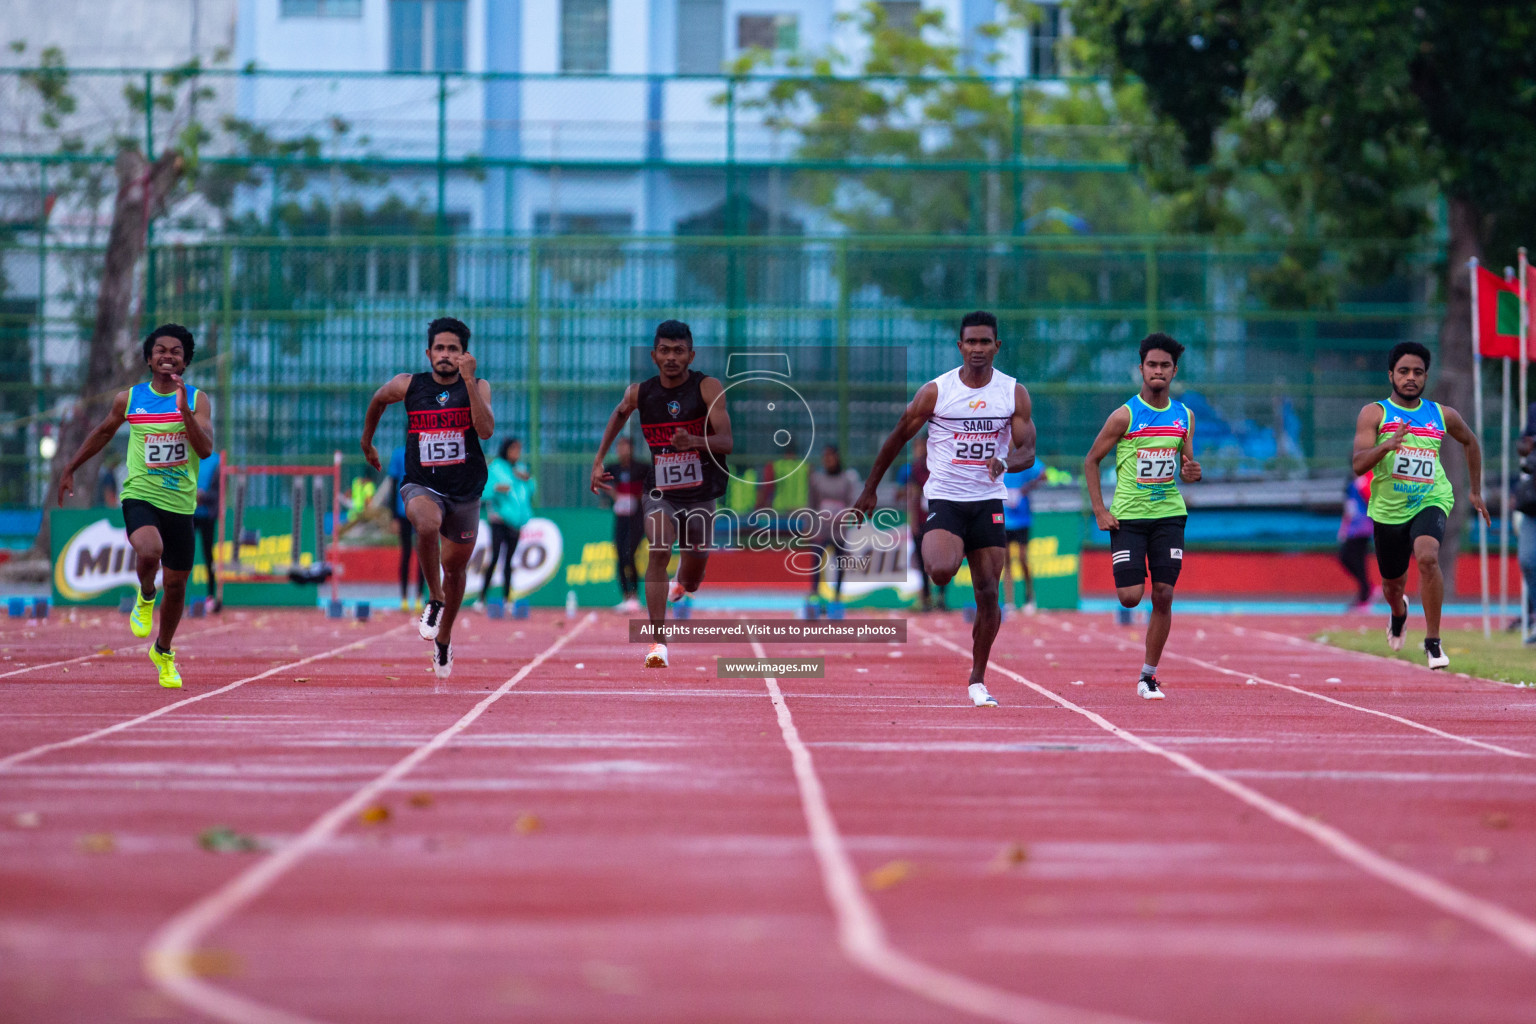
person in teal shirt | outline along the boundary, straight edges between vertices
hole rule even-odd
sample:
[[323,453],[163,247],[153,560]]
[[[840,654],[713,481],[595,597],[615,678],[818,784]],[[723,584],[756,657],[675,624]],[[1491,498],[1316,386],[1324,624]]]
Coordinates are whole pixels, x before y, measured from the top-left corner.
[[512,560],[518,545],[520,530],[532,518],[532,499],[538,486],[527,467],[520,464],[522,445],[516,437],[509,437],[502,442],[498,455],[489,465],[487,482],[482,495],[482,504],[491,532],[490,551],[486,559],[480,599],[482,604],[489,599],[491,582],[499,560],[502,564],[505,600],[512,600]]

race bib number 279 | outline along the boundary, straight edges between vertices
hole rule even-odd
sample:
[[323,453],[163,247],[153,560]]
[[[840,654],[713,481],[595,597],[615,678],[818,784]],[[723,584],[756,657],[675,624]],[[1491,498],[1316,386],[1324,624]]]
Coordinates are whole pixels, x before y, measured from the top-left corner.
[[187,439],[185,433],[167,433],[145,435],[144,450],[145,467],[152,468],[165,468],[182,465],[188,461],[187,452]]

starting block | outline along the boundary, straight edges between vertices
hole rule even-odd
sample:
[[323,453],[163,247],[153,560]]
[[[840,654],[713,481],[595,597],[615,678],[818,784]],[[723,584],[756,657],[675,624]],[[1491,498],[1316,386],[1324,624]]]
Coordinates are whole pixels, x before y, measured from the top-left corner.
[[27,608],[27,600],[23,597],[13,597],[8,600],[8,611],[9,617],[16,618],[21,618],[26,616]]
[[505,618],[506,612],[506,606],[504,601],[496,600],[489,600],[486,606],[486,614],[488,618],[497,620]]
[[371,608],[368,602],[364,601],[357,601],[354,606],[354,616],[356,621],[361,622],[365,622],[370,621],[371,615]]
[[513,602],[512,611],[512,615],[514,619],[528,619],[530,610],[529,604],[526,599],[519,599]]
[[840,602],[833,602],[826,607],[826,617],[831,620],[840,620],[844,619],[845,610],[844,605]]
[[48,598],[44,597],[35,597],[32,602],[32,617],[36,619],[43,619],[48,618],[50,610],[50,606]]
[[207,608],[207,598],[198,598],[188,602],[187,612],[191,618],[202,618],[206,616]]
[[344,617],[345,611],[345,606],[343,602],[339,600],[329,600],[326,605],[326,612],[327,618],[334,619],[339,619]]

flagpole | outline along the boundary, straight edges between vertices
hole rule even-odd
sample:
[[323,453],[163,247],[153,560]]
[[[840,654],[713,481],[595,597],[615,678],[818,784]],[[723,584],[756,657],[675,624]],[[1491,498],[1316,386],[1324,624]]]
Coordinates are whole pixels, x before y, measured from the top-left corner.
[[[1519,298],[1519,380],[1518,384],[1519,400],[1518,408],[1523,430],[1528,408],[1528,339],[1530,324],[1528,284],[1528,261],[1526,247],[1518,248]],[[1529,632],[1528,609],[1528,596],[1523,572],[1521,572],[1521,606],[1522,640]],[[1500,519],[1509,519],[1508,492],[1509,469],[1505,466],[1503,483],[1505,497]]]
[[[1474,405],[1475,435],[1481,444],[1483,429],[1483,392],[1481,372],[1480,329],[1478,299],[1478,259],[1474,257],[1468,260],[1471,292],[1471,328],[1474,377]],[[1479,563],[1480,569],[1482,622],[1485,639],[1491,638],[1489,618],[1489,586],[1487,525],[1479,516]]]

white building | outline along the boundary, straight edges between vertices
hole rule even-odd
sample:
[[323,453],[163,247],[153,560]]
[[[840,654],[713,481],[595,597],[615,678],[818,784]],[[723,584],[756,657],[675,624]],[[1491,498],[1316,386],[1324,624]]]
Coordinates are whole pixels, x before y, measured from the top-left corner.
[[[480,175],[453,174],[446,181],[443,206],[454,229],[496,233],[673,233],[681,222],[719,208],[724,200],[722,166],[730,156],[743,165],[790,158],[796,141],[738,112],[734,137],[728,137],[723,80],[714,76],[748,50],[819,52],[833,47],[858,59],[858,32],[836,16],[857,10],[859,0],[238,0],[235,64],[277,73],[241,80],[238,112],[280,136],[310,135],[323,140],[329,153],[366,155],[392,161],[390,189],[417,203],[431,206],[437,199],[436,159],[486,158],[490,163]],[[892,22],[909,24],[922,7],[941,9],[947,25],[965,36],[979,69],[981,53],[997,48],[995,73],[1055,77],[1055,43],[1064,29],[1060,7],[1042,4],[1042,18],[1032,31],[994,42],[975,29],[999,16],[997,0],[883,0]]]

